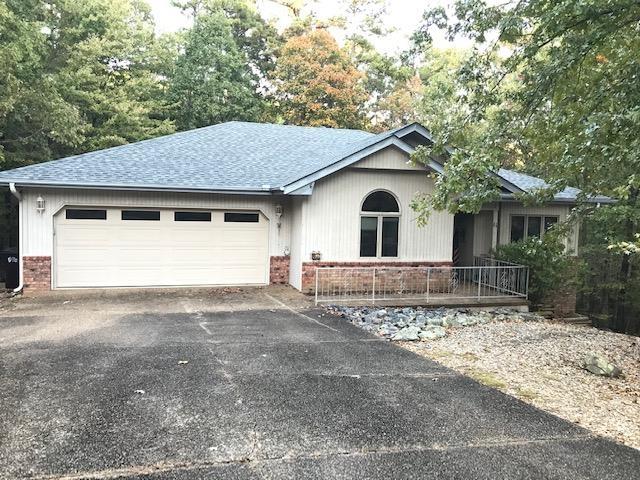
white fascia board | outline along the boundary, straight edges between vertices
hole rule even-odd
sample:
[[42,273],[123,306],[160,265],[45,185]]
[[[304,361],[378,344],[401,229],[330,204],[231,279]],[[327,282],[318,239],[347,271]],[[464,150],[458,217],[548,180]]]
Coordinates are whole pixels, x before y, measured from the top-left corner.
[[152,185],[139,186],[131,185],[123,185],[113,184],[113,185],[89,183],[55,183],[48,181],[24,180],[7,181],[1,180],[0,185],[12,183],[22,188],[72,189],[99,190],[126,191],[169,192],[182,193],[208,193],[231,194],[260,195],[264,195],[281,194],[280,189],[273,189],[239,188],[235,188],[231,187],[227,188],[201,188],[172,186]]
[[[284,194],[288,195],[307,185],[349,166],[379,151],[391,146],[395,146],[406,153],[410,155],[415,151],[411,146],[394,135],[348,156],[341,160],[329,166],[289,184],[284,187]],[[428,166],[438,173],[442,173],[442,166],[438,163],[432,160]]]

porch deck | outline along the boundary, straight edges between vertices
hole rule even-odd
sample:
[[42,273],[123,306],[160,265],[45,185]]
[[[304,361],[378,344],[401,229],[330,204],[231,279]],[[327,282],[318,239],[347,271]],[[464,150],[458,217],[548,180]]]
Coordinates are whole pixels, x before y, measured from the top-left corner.
[[364,305],[397,306],[446,306],[487,307],[506,306],[516,308],[528,308],[528,270],[525,266],[488,262],[483,260],[481,264],[471,267],[415,267],[317,268],[316,273],[316,304]]

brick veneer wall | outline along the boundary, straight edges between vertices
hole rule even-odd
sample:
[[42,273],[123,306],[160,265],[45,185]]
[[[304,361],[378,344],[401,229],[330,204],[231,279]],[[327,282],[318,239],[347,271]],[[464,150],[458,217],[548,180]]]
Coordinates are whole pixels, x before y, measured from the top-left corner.
[[289,282],[290,256],[271,256],[270,259],[270,284],[288,284]]
[[[453,262],[399,262],[340,262],[318,261],[316,262],[303,262],[302,267],[302,291],[305,293],[314,293],[315,289],[315,284],[316,268],[323,267],[410,267],[451,267]],[[421,275],[417,271],[415,275]]]
[[574,316],[576,312],[577,294],[577,283],[578,269],[580,264],[578,258],[574,257],[572,262],[569,267],[569,271],[566,274],[562,284],[556,286],[553,292],[547,295],[547,298],[543,299],[542,304],[552,308],[554,317],[562,318],[563,317],[570,317]]
[[23,259],[23,271],[24,289],[25,293],[28,293],[40,291],[47,291],[51,289],[51,257],[47,256],[25,256]]

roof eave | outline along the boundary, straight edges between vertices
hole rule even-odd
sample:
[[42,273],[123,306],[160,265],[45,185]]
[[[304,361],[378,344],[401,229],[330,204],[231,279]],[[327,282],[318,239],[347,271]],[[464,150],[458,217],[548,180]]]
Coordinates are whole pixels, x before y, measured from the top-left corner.
[[262,188],[246,187],[196,187],[151,185],[110,184],[59,182],[29,180],[9,179],[7,180],[0,180],[0,185],[8,185],[13,182],[17,188],[37,188],[70,189],[107,190],[122,191],[138,191],[161,192],[190,193],[208,193],[231,194],[260,195],[283,194],[281,187],[266,187]]
[[[592,197],[585,200],[586,203],[601,204],[614,204],[618,202],[616,200],[608,197]],[[555,197],[553,198],[555,199],[544,202],[544,203],[561,204],[568,204],[575,205],[579,203],[577,199],[578,198]],[[505,201],[522,202],[518,199],[512,194],[501,194],[500,197],[501,201]]]

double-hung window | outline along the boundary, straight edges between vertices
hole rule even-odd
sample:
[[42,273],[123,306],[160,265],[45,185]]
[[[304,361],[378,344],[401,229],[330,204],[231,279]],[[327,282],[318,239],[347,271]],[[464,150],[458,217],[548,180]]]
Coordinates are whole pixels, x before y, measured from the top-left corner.
[[559,220],[558,216],[524,215],[511,215],[511,228],[510,235],[511,243],[529,238],[541,238],[553,225],[557,224]]
[[375,191],[367,196],[362,205],[360,216],[360,257],[398,257],[398,240],[400,211],[398,203],[393,195],[384,191]]

